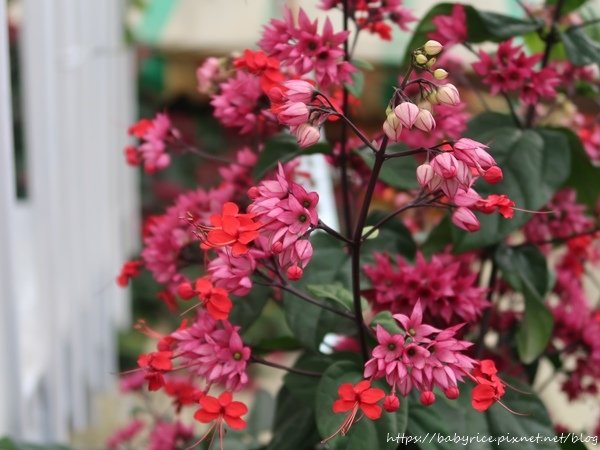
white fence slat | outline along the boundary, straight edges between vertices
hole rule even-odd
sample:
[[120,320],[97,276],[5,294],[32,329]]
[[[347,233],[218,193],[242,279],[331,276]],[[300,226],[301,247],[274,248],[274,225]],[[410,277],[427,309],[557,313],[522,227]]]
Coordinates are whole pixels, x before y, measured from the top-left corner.
[[2,358],[0,365],[0,405],[11,405],[11,409],[0,408],[0,435],[9,433],[19,436],[21,431],[18,419],[20,415],[19,393],[20,389],[18,339],[15,317],[16,288],[13,284],[12,258],[13,252],[12,244],[14,235],[14,228],[13,218],[16,197],[14,179],[14,155],[12,133],[11,90],[10,92],[8,41],[6,7],[6,1],[1,1],[0,6],[0,354]]

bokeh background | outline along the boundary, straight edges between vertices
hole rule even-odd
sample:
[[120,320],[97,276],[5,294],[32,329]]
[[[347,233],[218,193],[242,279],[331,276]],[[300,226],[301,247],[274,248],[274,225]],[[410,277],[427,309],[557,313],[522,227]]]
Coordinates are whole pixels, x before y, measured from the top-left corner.
[[[233,147],[230,137],[219,132],[206,98],[196,92],[195,69],[207,57],[229,55],[255,44],[264,23],[281,13],[283,6],[302,7],[314,18],[324,14],[309,0],[0,0],[0,23],[5,25],[0,34],[0,434],[35,443],[58,442],[80,449],[101,449],[107,436],[123,422],[138,400],[122,396],[118,389],[118,372],[135,366],[135,358],[147,345],[146,337],[132,329],[133,322],[142,316],[155,327],[165,326],[167,306],[156,300],[157,288],[145,277],[136,280],[131,291],[120,290],[114,281],[121,264],[138,250],[142,217],[161,211],[182,189],[215,182],[215,169],[208,164],[197,168],[183,158],[151,181],[126,165],[121,151],[127,144],[126,128],[138,118],[162,109],[168,109],[180,131],[199,139],[208,151],[226,152]],[[361,38],[356,55],[376,66],[366,80],[368,94],[357,116],[364,127],[378,127],[388,93],[379,87],[395,83],[397,67],[409,35],[394,28],[394,40],[384,43],[373,37]],[[592,426],[598,413],[597,401],[566,407],[563,395],[549,383],[541,393],[561,422],[576,428]],[[520,16],[524,15],[516,0],[486,0],[485,9]],[[436,2],[430,0],[405,0],[418,18]],[[467,101],[475,95],[468,87],[476,83],[468,72],[460,75]],[[274,372],[262,386],[268,391],[276,391],[279,380]],[[600,10],[600,0],[590,2],[590,10]],[[503,103],[487,98],[492,107],[504,108]],[[341,15],[332,14],[332,21],[341,25]],[[480,1],[463,2],[485,6]]]

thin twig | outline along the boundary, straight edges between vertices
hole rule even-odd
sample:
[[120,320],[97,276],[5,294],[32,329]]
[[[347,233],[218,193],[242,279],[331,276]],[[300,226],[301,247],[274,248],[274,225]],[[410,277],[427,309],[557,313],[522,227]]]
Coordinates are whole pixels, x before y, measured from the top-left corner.
[[325,231],[329,234],[336,238],[336,239],[341,240],[349,244],[352,244],[352,241],[330,227],[320,220],[319,221],[317,227],[317,228]]
[[322,373],[301,369],[296,368],[283,365],[263,359],[263,358],[253,355],[250,360],[251,362],[283,370],[288,372],[306,376],[320,378],[322,375]]

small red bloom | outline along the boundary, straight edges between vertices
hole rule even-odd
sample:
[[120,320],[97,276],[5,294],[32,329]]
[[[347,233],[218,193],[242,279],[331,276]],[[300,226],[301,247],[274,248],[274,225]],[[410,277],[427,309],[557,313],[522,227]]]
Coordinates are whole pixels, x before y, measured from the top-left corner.
[[204,394],[192,384],[185,380],[174,379],[176,380],[167,380],[164,385],[165,391],[170,397],[173,397],[177,413],[179,413],[183,406],[190,405],[198,402],[201,397]]
[[146,119],[142,119],[132,125],[128,129],[128,135],[136,137],[142,139],[152,127],[152,120]]
[[221,288],[215,288],[212,283],[208,278],[201,278],[195,281],[195,290],[211,317],[217,320],[226,320],[232,308],[232,302],[226,289]]
[[497,212],[505,218],[509,219],[514,216],[514,212],[515,202],[511,200],[508,196],[504,195],[499,195],[493,194],[484,199],[479,200],[476,204],[476,209],[486,214]]
[[472,391],[472,407],[479,412],[485,412],[493,403],[498,402],[505,392],[505,386],[501,379],[497,376],[497,371],[495,364],[492,360],[481,360],[471,373],[473,379],[477,384]]
[[169,310],[173,312],[177,310],[177,304],[176,299],[172,292],[166,289],[161,291],[157,294],[158,299],[162,301],[167,307]]
[[212,226],[207,233],[204,245],[205,248],[231,246],[233,255],[238,256],[248,252],[248,244],[258,237],[258,229],[262,226],[261,223],[253,221],[254,214],[239,214],[239,207],[234,203],[228,202],[224,204],[221,215],[213,215],[210,219]]
[[213,421],[217,421],[224,420],[227,425],[233,429],[240,430],[246,428],[246,422],[240,417],[248,412],[248,408],[244,403],[237,401],[232,401],[232,392],[224,392],[217,398],[207,395],[200,399],[201,408],[193,415],[195,419],[202,423],[209,423]]
[[172,360],[173,353],[169,351],[159,351],[146,354],[143,354],[138,357],[138,366],[146,371],[145,377],[148,382],[148,390],[153,391],[160,389],[164,384],[164,380],[163,373],[173,369]]
[[141,260],[132,260],[124,263],[122,267],[119,275],[117,278],[117,284],[121,287],[126,287],[131,279],[139,275],[141,268],[143,264]]
[[378,403],[385,397],[385,393],[382,389],[376,388],[371,388],[371,381],[367,380],[363,380],[354,385],[351,383],[343,383],[338,389],[339,398],[333,404],[333,412],[338,413],[350,412],[338,429],[330,436],[322,441],[324,443],[328,441],[339,434],[346,435],[355,421],[359,409],[367,418],[374,420],[379,419],[382,413],[382,408]]
[[396,395],[390,394],[392,395],[389,395],[384,398],[383,407],[384,408],[386,412],[394,412],[398,410],[400,406],[400,401]]

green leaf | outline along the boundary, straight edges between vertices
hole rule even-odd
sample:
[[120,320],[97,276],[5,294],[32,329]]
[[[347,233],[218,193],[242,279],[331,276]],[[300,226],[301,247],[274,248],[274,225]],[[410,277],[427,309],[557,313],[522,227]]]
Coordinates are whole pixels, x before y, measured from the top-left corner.
[[364,73],[360,70],[355,71],[357,72],[352,73],[351,78],[352,76],[352,83],[346,83],[345,86],[349,93],[353,96],[357,98],[361,96],[364,88],[364,84],[365,78]]
[[[490,185],[481,180],[476,183],[476,189],[483,197],[493,193],[506,194],[515,202],[517,207],[534,211],[542,207],[567,178],[570,172],[570,152],[568,140],[562,133],[547,129],[523,130],[507,123],[506,115],[484,113],[470,121],[466,135],[480,142],[490,145],[489,150],[504,173],[503,181],[495,185]],[[468,233],[453,227],[452,231],[455,251],[464,251],[495,244],[512,232],[518,229],[531,217],[530,213],[516,211],[513,219],[506,219],[496,213],[488,215],[478,214],[482,229],[473,233]]]
[[560,34],[563,43],[569,60],[576,66],[582,66],[590,64],[600,64],[600,43],[588,36],[583,28],[570,27],[565,31]]
[[[309,349],[318,350],[325,334],[333,332],[353,330],[354,326],[352,321],[316,306],[308,303],[288,292],[284,292],[283,301],[283,307],[286,320],[296,339]],[[306,290],[307,285],[328,284],[338,282],[350,287],[350,258],[339,241],[328,235],[321,233],[311,237],[314,250],[313,256],[310,263],[305,270],[302,279],[293,284],[297,289]]]
[[[518,18],[490,12],[480,11],[469,5],[464,5],[467,21],[467,39],[469,42],[476,43],[487,41],[500,42],[514,36],[524,35],[538,29],[542,26],[542,22]],[[403,59],[403,65],[407,66],[410,60],[412,52],[423,45],[428,39],[428,34],[435,30],[435,26],[432,22],[433,18],[439,15],[450,15],[452,11],[453,3],[441,3],[436,5],[425,15],[416,28],[412,38],[407,47],[405,55]]]
[[[353,294],[340,283],[335,283],[331,284],[311,285],[306,286],[309,292],[320,298],[334,301],[349,311],[353,311]],[[363,304],[363,308],[367,308],[367,303],[365,299],[361,297],[361,303]]]
[[[389,413],[383,412],[381,417],[374,421],[364,418],[353,425],[346,437],[339,436],[329,442],[330,450],[357,450],[390,448],[387,440],[388,434],[396,437],[398,433],[402,434],[406,428],[407,420],[407,402],[401,402],[402,409],[395,413]],[[323,375],[318,385],[316,398],[315,411],[317,426],[322,438],[330,437],[339,427],[345,419],[346,414],[335,414],[332,410],[332,405],[338,397],[338,389],[341,384],[350,382],[354,384],[362,379],[362,366],[346,361],[341,361],[329,367]],[[377,382],[374,386],[381,387]]]
[[[578,9],[585,4],[588,0],[564,0],[563,5],[561,11],[563,15]],[[555,6],[559,0],[546,0],[545,3],[546,6]]]
[[249,294],[243,297],[232,296],[233,306],[229,317],[229,321],[234,324],[242,327],[242,331],[248,329],[258,318],[271,295],[271,288],[261,285],[255,284]]
[[253,353],[258,354],[270,353],[276,351],[294,351],[299,350],[303,348],[301,344],[292,336],[280,336],[275,338],[268,338],[261,340],[258,344],[252,345],[252,349]]
[[[432,439],[418,445],[423,450],[453,450],[457,448],[464,448],[468,450],[513,450],[517,447],[524,448],[542,448],[548,450],[559,450],[559,445],[553,441],[555,436],[553,427],[543,404],[537,396],[531,392],[531,388],[515,379],[506,379],[510,384],[529,393],[525,395],[507,388],[506,393],[502,399],[503,403],[515,411],[526,414],[525,416],[514,415],[498,404],[494,404],[484,413],[479,413],[471,407],[470,400],[472,386],[469,382],[460,386],[461,396],[453,402],[439,395],[435,404],[428,407],[422,406],[415,395],[410,396],[408,431],[411,435],[422,439],[427,435]],[[537,437],[539,432],[540,442],[530,443],[512,443],[505,440],[510,437]],[[497,439],[493,443],[473,441],[469,443],[460,438],[477,436]],[[549,442],[543,442],[545,437]]]
[[375,67],[369,61],[362,59],[357,58],[353,58],[351,62],[354,66],[360,69],[371,71],[375,69]]
[[429,234],[424,242],[420,247],[420,249],[426,257],[430,258],[434,254],[443,251],[448,245],[448,243],[452,241],[453,231],[453,226],[448,216],[446,216],[440,222]]
[[571,173],[564,186],[574,188],[577,193],[577,201],[586,204],[590,210],[593,210],[600,195],[600,183],[590,181],[600,179],[600,167],[593,165],[582,144],[578,136],[572,130],[564,128],[557,128],[556,131],[560,132],[567,137],[571,152]]
[[306,406],[284,386],[279,392],[277,398],[276,405],[275,419],[273,427],[273,437],[266,450],[314,450],[321,439],[316,428],[314,412],[312,407]]
[[378,325],[382,326],[384,329],[390,333],[397,334],[404,333],[400,327],[397,322],[392,316],[392,314],[388,311],[382,311],[375,315],[371,323],[371,326],[374,327]]
[[[309,377],[291,372],[288,372],[284,378],[284,385],[300,402],[308,407],[312,408],[315,401],[319,379],[315,377]],[[311,352],[304,352],[298,359],[294,365],[293,368],[323,373],[329,366],[335,362],[331,355],[327,355]]]
[[[393,158],[386,161],[383,166],[379,175],[379,179],[390,186],[402,190],[409,190],[418,188],[418,183],[416,179],[416,172],[417,164],[416,159],[412,156]],[[375,157],[373,153],[370,149],[366,149],[358,153],[364,161],[370,168],[373,168]],[[388,152],[393,154],[393,150],[402,151],[409,149],[401,144],[397,144],[389,147]]]
[[324,143],[318,143],[310,147],[303,149],[299,147],[295,137],[287,133],[280,133],[266,141],[264,150],[259,154],[259,158],[253,170],[253,175],[255,179],[260,179],[270,170],[275,168],[278,162],[285,163],[299,156],[314,154],[331,154],[331,145]]
[[261,432],[270,431],[274,419],[275,405],[275,400],[271,394],[263,389],[258,389],[253,396],[252,408],[248,417],[245,433],[255,439]]
[[544,255],[536,248],[532,246],[510,247],[502,244],[496,251],[494,257],[495,261],[502,272],[504,279],[516,290],[524,294],[525,302],[525,312],[516,334],[517,348],[520,358],[524,363],[529,364],[539,357],[546,348],[551,337],[553,326],[553,316],[544,304],[545,295],[551,287],[550,282],[551,278]]

